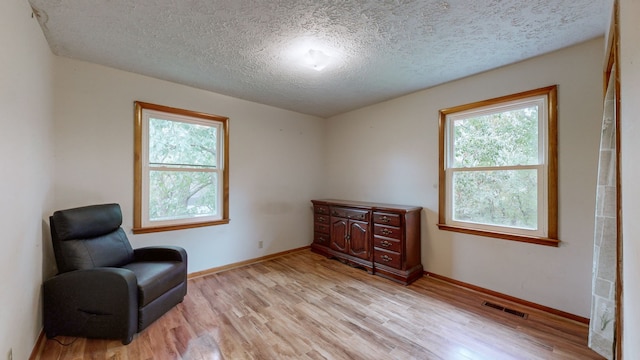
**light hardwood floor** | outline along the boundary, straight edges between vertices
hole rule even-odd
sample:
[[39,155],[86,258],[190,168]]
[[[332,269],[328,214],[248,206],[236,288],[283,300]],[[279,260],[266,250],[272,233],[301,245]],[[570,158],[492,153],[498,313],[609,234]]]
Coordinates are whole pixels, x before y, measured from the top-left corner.
[[[124,347],[119,340],[96,340],[78,339],[69,346],[63,346],[52,340],[47,340],[37,359],[141,359],[227,359],[454,359],[601,359],[586,347],[587,326],[451,285],[432,278],[424,277],[406,287],[304,250],[275,259],[190,280],[188,294],[183,302],[134,338],[130,345]],[[529,318],[525,319],[481,305],[486,300],[527,313]],[[61,342],[70,343],[74,338],[58,337]]]

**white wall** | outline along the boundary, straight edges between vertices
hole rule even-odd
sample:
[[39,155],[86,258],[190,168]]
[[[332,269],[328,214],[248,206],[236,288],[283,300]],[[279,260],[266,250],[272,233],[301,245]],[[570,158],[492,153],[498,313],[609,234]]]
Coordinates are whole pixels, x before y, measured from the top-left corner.
[[[595,40],[516,64],[415,93],[329,119],[327,133],[327,190],[330,197],[424,206],[422,228],[422,259],[425,270],[584,317],[590,314],[592,256],[596,176],[602,108],[602,78],[603,38]],[[562,242],[559,248],[494,239],[437,230],[438,215],[438,110],[445,108],[546,86],[558,83],[559,185],[559,235]]]
[[12,347],[14,359],[28,359],[42,325],[41,308],[41,280],[51,274],[42,271],[43,254],[50,250],[48,232],[43,221],[51,202],[52,153],[53,149],[51,138],[52,118],[52,56],[37,21],[31,18],[31,9],[25,0],[3,0],[0,12],[0,167],[1,171],[0,202],[0,227],[2,231],[0,238],[0,285],[0,359],[6,359],[8,352]]
[[[312,238],[312,220],[309,200],[321,195],[325,124],[323,119],[279,109],[88,63],[62,58],[55,58],[55,132],[56,160],[54,207],[58,209],[108,202],[118,202],[123,209],[124,226],[134,247],[164,244],[184,246],[189,253],[189,272],[194,272],[308,245]],[[139,235],[131,235],[133,219],[133,104],[136,100],[230,117],[230,224],[194,229]],[[264,248],[258,249],[258,240],[264,241]]]
[[620,121],[621,129],[621,165],[623,264],[623,359],[636,359],[640,357],[640,344],[638,340],[640,335],[640,291],[640,242],[639,238],[640,230],[640,188],[637,183],[640,178],[640,168],[638,156],[640,152],[640,123],[639,119],[640,109],[640,24],[636,18],[640,12],[640,2],[633,0],[620,0],[620,35],[621,117]]

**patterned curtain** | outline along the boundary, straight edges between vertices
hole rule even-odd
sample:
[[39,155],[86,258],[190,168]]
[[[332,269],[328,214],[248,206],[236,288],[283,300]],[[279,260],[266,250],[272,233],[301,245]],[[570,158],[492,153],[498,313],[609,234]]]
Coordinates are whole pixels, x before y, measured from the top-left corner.
[[617,240],[617,210],[616,165],[616,127],[614,83],[615,76],[612,71],[609,81],[605,98],[600,146],[595,221],[592,285],[592,304],[589,337],[589,347],[608,359],[613,359],[615,342],[616,284]]

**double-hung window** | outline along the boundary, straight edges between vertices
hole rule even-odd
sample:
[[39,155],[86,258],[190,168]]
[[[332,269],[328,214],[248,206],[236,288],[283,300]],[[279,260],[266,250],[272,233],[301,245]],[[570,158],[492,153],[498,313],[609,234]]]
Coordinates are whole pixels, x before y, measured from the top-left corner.
[[138,233],[171,230],[228,223],[228,118],[224,117],[140,102],[135,102],[135,149],[134,159],[135,171],[134,232]]
[[557,246],[557,215],[556,86],[539,89],[447,109],[440,110],[440,192],[439,225],[440,229],[462,232],[505,239]]

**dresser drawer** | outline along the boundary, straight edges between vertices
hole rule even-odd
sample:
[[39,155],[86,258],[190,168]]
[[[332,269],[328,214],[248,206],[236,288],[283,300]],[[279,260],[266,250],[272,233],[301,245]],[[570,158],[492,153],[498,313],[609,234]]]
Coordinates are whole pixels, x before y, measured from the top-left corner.
[[329,215],[329,206],[321,205],[315,205],[314,208],[314,213],[319,214]]
[[329,224],[318,223],[314,223],[314,231],[317,232],[329,234],[330,228]]
[[374,252],[374,259],[375,263],[381,264],[387,266],[395,268],[401,268],[401,257],[399,253],[375,249]]
[[331,207],[331,216],[346,218],[356,220],[365,221],[369,221],[369,212],[365,210],[359,210],[349,209],[338,207]]
[[315,214],[314,218],[314,222],[316,223],[329,224],[330,222],[330,218],[328,215],[316,214]]
[[314,235],[314,243],[321,245],[328,246],[329,246],[329,242],[330,236],[327,234],[322,233],[318,232],[315,232]]
[[398,214],[375,212],[373,215],[373,219],[374,223],[379,224],[394,226],[400,226],[400,215]]
[[401,242],[393,239],[376,236],[374,238],[374,246],[375,248],[387,250],[396,252],[400,252],[401,250]]
[[374,227],[374,235],[382,236],[399,240],[403,239],[402,238],[402,232],[400,228],[398,227],[387,226],[383,225],[375,224]]

